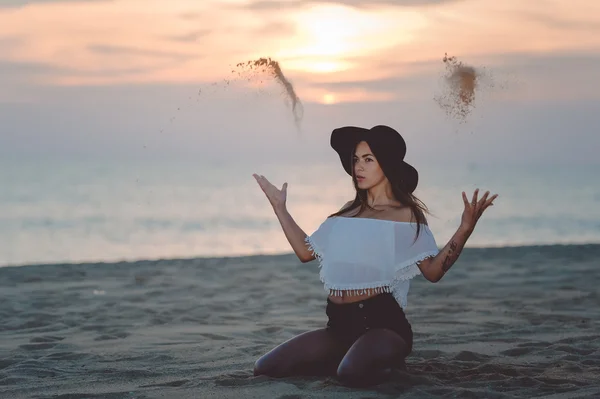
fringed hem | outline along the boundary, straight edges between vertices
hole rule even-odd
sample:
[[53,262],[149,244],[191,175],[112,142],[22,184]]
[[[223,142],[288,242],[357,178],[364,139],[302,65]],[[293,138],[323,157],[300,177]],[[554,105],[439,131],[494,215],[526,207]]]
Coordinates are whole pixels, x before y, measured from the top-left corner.
[[397,289],[398,285],[405,281],[409,280],[422,273],[418,265],[424,260],[436,256],[439,251],[430,251],[416,257],[412,264],[399,269],[391,285],[394,297],[399,304],[403,309],[407,309],[407,292],[398,291]]
[[394,281],[402,281],[411,279],[422,273],[418,265],[426,259],[431,258],[437,255],[440,251],[429,251],[420,254],[417,256],[400,264],[395,267],[395,274]]
[[310,252],[319,262],[320,267],[324,266],[323,265],[323,256],[321,252],[313,241],[310,236],[307,235],[304,241],[305,241],[307,247]]
[[398,296],[395,287],[403,281],[409,280],[422,273],[418,265],[424,260],[433,257],[439,253],[439,250],[425,252],[417,256],[403,262],[395,267],[395,276],[391,282],[372,282],[365,284],[353,285],[345,287],[333,286],[327,284],[324,277],[325,265],[325,258],[323,253],[308,234],[304,240],[310,253],[318,260],[320,271],[320,280],[324,285],[325,291],[332,296],[339,296],[348,295],[346,296],[373,295],[383,293],[392,293],[400,305],[404,308],[406,307],[406,298]]
[[354,289],[336,289],[325,287],[325,289],[329,294],[331,296],[340,296],[340,297],[344,295],[349,296],[372,295],[384,293],[392,293],[392,288],[389,286],[380,286],[378,287],[374,287]]
[[324,271],[325,269],[325,261],[323,253],[319,249],[318,247],[311,238],[308,234],[305,239],[305,243],[307,244],[308,249],[314,257],[318,260],[320,271],[319,275],[321,283],[325,283]]

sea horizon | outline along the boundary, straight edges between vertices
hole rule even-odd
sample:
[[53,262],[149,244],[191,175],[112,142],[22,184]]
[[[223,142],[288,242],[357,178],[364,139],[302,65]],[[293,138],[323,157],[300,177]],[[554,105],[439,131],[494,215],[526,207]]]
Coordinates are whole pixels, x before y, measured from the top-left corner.
[[[107,265],[107,266],[125,264],[133,265],[167,263],[172,262],[183,263],[187,263],[199,261],[224,260],[235,260],[250,261],[254,259],[267,258],[294,258],[294,253],[290,251],[288,252],[260,253],[245,254],[217,255],[206,255],[186,257],[160,258],[136,258],[126,259],[96,260],[92,259],[79,261],[64,261],[17,264],[10,264],[0,265],[0,268],[49,267],[74,266]],[[563,249],[568,250],[580,248],[591,249],[600,247],[600,242],[583,242],[579,243],[560,243],[542,244],[483,246],[468,246],[462,251],[473,253],[480,251],[506,251],[509,255],[511,250],[526,251]]]
[[[291,249],[266,198],[252,177],[252,173],[263,174],[279,187],[284,181],[288,182],[288,210],[306,234],[311,234],[327,216],[353,197],[351,182],[334,157],[307,163],[293,159],[288,162],[240,161],[215,165],[214,161],[186,159],[73,160],[3,161],[0,183],[5,188],[0,196],[0,267],[41,264],[134,262],[148,260],[289,254]],[[587,245],[600,243],[600,188],[592,182],[600,171],[599,165],[505,165],[474,163],[421,166],[418,161],[420,180],[416,195],[426,203],[432,213],[428,220],[439,247],[443,247],[459,225],[462,208],[461,190],[471,194],[476,187],[500,194],[494,206],[486,210],[465,248],[486,248],[559,245]]]

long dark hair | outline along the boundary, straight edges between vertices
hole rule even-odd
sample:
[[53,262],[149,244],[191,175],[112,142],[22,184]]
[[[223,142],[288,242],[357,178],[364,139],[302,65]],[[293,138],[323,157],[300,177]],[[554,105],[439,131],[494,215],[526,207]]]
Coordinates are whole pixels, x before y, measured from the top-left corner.
[[[402,182],[402,178],[399,174],[387,169],[388,162],[379,162],[378,154],[375,149],[371,147],[373,153],[384,173],[391,185],[393,196],[398,201],[404,206],[408,206],[411,210],[412,216],[411,221],[417,222],[417,230],[415,240],[418,238],[422,224],[427,225],[427,221],[425,215],[430,213],[426,205],[412,193],[405,188]],[[367,203],[367,190],[359,188],[355,173],[354,164],[354,159],[356,148],[359,143],[356,144],[350,154],[351,158],[351,166],[353,184],[356,192],[356,196],[350,206],[344,208],[328,216],[330,217],[339,216],[347,212],[360,207],[358,214],[360,214],[367,209],[376,210]]]

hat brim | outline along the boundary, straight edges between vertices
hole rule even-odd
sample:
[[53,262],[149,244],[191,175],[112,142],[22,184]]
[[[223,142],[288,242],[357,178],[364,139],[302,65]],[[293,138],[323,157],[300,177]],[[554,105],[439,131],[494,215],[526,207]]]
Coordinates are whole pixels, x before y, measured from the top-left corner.
[[[347,126],[345,127],[337,128],[332,131],[330,142],[331,147],[338,153],[340,160],[345,171],[352,177],[352,156],[357,143],[363,140],[368,141],[369,135],[372,135],[372,130],[353,126]],[[398,170],[402,177],[402,184],[404,189],[412,194],[418,185],[418,172],[413,166],[404,161],[399,164],[400,171]],[[394,134],[400,135],[393,130]]]

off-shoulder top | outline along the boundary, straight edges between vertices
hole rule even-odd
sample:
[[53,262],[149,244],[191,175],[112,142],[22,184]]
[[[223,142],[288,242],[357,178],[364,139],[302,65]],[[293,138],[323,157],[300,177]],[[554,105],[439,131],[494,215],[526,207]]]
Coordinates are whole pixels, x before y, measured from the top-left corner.
[[418,263],[429,257],[435,256],[439,251],[432,233],[428,226],[421,224],[418,238],[416,234],[417,224],[410,222],[400,222],[369,218],[336,216],[327,218],[314,233],[306,237],[306,243],[309,249],[318,260],[320,269],[320,279],[329,295],[341,296],[343,291],[351,295],[360,295],[371,292],[375,293],[390,292],[404,309],[407,305],[407,297],[410,286],[410,280],[421,273]]

